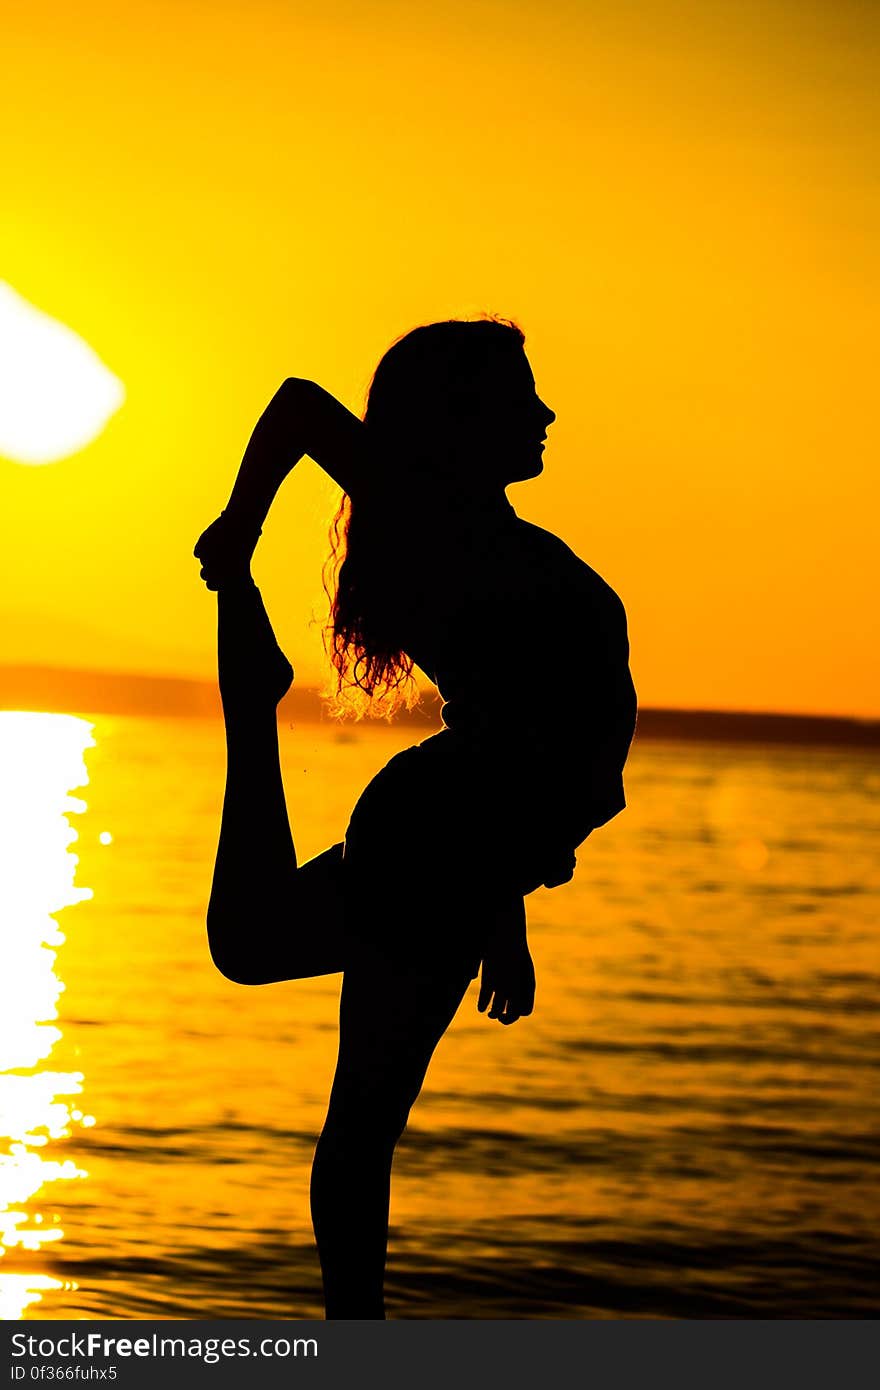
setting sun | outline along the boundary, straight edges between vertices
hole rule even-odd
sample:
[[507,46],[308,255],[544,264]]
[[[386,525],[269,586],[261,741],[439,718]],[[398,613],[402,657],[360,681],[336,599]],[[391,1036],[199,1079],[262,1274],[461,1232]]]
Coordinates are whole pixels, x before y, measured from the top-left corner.
[[124,401],[124,387],[75,331],[31,304],[6,283],[0,282],[0,455],[23,464],[37,465],[55,462],[82,449],[96,437]]

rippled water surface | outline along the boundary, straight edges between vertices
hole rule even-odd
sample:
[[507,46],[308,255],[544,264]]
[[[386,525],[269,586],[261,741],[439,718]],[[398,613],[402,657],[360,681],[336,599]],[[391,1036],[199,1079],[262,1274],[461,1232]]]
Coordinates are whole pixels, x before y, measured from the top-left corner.
[[[877,1313],[872,1284],[880,1261],[878,1174],[878,763],[859,751],[643,743],[631,754],[627,811],[585,844],[574,884],[530,898],[530,932],[538,977],[536,1014],[506,1030],[476,1013],[476,981],[438,1052],[395,1163],[388,1283],[391,1317],[865,1317]],[[319,1274],[308,1215],[309,1166],[332,1078],[340,976],[248,990],[223,981],[207,959],[203,922],[218,828],[224,768],[221,726],[211,721],[0,714],[3,1016],[0,1032],[0,1298],[5,1317],[320,1317]],[[305,725],[282,730],[288,797],[303,857],[342,837],[351,804],[367,779],[413,731]]]

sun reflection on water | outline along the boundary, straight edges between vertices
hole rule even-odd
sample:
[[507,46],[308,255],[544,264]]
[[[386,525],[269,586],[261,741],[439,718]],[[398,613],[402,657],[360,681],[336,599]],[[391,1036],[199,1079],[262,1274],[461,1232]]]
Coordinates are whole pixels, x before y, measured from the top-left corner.
[[64,1287],[64,1282],[22,1264],[21,1253],[37,1253],[63,1238],[58,1216],[33,1204],[50,1184],[88,1176],[72,1159],[52,1156],[52,1144],[69,1137],[74,1127],[95,1123],[74,1098],[82,1095],[83,1074],[43,1067],[61,1036],[57,1005],[64,986],[56,971],[57,950],[66,939],[52,915],[91,896],[91,890],[73,885],[78,859],[68,848],[78,837],[65,817],[85,811],[87,803],[69,793],[89,782],[83,752],[94,744],[90,722],[70,715],[0,711],[0,977],[3,982],[0,1024],[0,1318],[17,1318],[46,1291]]

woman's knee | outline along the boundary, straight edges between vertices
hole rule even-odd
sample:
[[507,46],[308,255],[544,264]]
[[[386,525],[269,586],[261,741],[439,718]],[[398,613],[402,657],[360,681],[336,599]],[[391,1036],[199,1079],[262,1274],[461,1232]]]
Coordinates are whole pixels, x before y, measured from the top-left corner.
[[215,967],[227,980],[240,985],[257,985],[269,982],[273,978],[271,954],[266,944],[253,929],[253,917],[249,914],[212,904],[207,915],[207,937],[210,956]]
[[413,1084],[394,1087],[364,1087],[335,1085],[321,1137],[357,1152],[358,1145],[388,1147],[393,1149],[406,1127],[412,1107],[418,1094],[419,1087]]
[[345,910],[342,871],[342,844],[335,845],[298,868],[275,893],[265,883],[251,893],[215,893],[208,909],[206,922],[209,950],[213,964],[227,980],[244,985],[256,985],[341,971],[343,967],[342,947]]
[[211,958],[217,970],[229,981],[236,984],[252,986],[266,983],[271,976],[266,973],[252,951],[245,951],[226,940],[224,935],[213,934],[209,928],[208,939]]

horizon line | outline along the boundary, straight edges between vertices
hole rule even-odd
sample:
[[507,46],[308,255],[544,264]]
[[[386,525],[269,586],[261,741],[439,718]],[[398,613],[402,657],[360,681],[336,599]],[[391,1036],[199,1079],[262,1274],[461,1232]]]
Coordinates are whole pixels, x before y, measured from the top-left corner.
[[[219,717],[222,713],[217,682],[200,677],[17,663],[0,665],[0,711],[37,706],[35,712],[51,712],[60,704],[76,707],[81,713],[198,717]],[[640,707],[638,737],[716,738],[723,741],[822,742],[880,745],[880,716],[724,708],[648,705]],[[294,686],[279,704],[279,713],[312,722],[327,720],[340,725],[357,722],[368,728],[389,723],[384,720],[345,721],[329,714],[319,685]],[[394,716],[393,723],[439,727],[442,701],[437,691],[425,689],[417,706]]]

